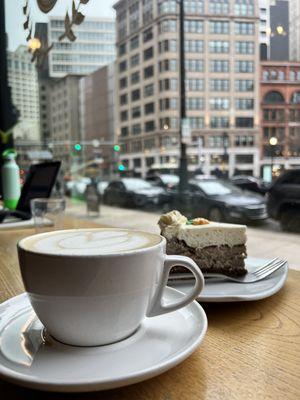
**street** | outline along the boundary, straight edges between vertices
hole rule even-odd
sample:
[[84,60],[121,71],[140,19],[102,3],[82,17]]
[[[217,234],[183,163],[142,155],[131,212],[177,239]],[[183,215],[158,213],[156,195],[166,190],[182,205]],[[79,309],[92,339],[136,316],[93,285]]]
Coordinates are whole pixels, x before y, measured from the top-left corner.
[[[282,232],[278,223],[270,219],[260,225],[248,227],[247,232],[247,243],[248,255],[252,257],[269,258],[277,257],[288,260],[290,268],[296,269],[300,270],[299,258],[300,256],[300,235]],[[88,217],[86,210],[86,204],[82,202],[75,202],[69,201],[67,209],[67,215],[75,216],[80,219],[90,219],[97,223],[108,226],[135,229],[159,233],[159,229],[157,224],[160,213],[152,211],[143,211],[102,205],[100,209],[100,215],[95,217]]]

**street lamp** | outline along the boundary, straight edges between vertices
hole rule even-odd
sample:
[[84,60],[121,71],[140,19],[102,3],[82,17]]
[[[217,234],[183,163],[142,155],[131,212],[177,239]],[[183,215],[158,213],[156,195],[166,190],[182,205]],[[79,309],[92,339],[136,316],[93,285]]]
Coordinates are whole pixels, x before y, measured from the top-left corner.
[[269,140],[270,149],[271,159],[271,178],[273,181],[273,168],[274,154],[275,146],[277,145],[278,141],[279,140],[275,137],[271,137]]

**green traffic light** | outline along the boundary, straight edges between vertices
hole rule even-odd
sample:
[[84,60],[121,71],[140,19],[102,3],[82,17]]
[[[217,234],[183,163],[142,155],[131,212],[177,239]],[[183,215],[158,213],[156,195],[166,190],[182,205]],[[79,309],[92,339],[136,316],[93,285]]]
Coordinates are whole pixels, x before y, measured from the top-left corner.
[[118,144],[114,145],[113,149],[114,149],[115,152],[119,152],[121,148],[120,145],[116,145]]
[[82,148],[82,146],[78,143],[74,145],[74,148],[76,151],[80,151]]
[[118,166],[118,170],[121,171],[125,171],[125,166],[121,164],[121,165]]

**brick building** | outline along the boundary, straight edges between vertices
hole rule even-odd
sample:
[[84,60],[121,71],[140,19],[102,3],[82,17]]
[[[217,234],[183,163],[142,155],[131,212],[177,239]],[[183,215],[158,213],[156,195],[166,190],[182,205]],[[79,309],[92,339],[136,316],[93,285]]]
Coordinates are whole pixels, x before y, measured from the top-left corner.
[[[264,61],[261,65],[260,89],[261,113],[261,135],[262,139],[261,144],[261,160],[262,172],[270,167],[272,160],[274,163],[274,168],[300,166],[300,62]],[[272,147],[269,142],[271,137],[277,137],[278,144]]]

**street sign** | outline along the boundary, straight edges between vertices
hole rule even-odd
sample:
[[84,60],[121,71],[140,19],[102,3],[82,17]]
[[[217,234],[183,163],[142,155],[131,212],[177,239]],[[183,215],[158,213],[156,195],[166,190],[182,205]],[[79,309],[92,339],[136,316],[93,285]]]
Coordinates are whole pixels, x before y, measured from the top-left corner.
[[192,134],[191,136],[191,131],[190,122],[188,118],[183,118],[181,122],[182,136],[182,142],[186,144],[190,144],[191,142]]

